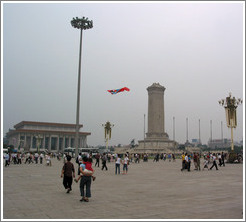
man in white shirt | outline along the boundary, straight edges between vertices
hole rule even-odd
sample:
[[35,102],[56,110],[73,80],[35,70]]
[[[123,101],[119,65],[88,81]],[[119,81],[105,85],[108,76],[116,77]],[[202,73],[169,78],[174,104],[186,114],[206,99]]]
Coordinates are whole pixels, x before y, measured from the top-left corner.
[[211,171],[214,166],[215,166],[217,171],[218,169],[216,161],[216,156],[214,152],[212,157],[213,161],[213,164],[210,168]]
[[9,162],[10,157],[8,153],[5,153],[4,155],[5,163],[5,167],[10,165]]
[[40,164],[44,163],[43,162],[44,155],[45,154],[41,153],[39,159],[40,157]]
[[34,155],[35,163],[38,164],[39,153],[38,155],[37,151]]

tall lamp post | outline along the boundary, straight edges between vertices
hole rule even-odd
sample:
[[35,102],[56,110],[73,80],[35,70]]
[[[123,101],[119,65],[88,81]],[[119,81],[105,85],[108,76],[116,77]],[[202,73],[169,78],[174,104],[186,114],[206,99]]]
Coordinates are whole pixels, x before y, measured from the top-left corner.
[[144,116],[144,154],[146,152],[145,149],[145,113]]
[[80,18],[76,17],[71,20],[71,25],[75,28],[80,29],[80,42],[79,59],[78,78],[77,97],[77,101],[76,120],[76,128],[75,147],[75,157],[79,156],[78,155],[79,137],[79,117],[80,99],[80,87],[81,69],[81,63],[82,45],[82,36],[83,30],[89,29],[93,27],[93,20],[89,21],[88,18],[82,17],[84,18]]
[[236,98],[231,96],[231,93],[229,93],[229,96],[219,101],[219,104],[225,108],[227,125],[228,128],[231,128],[231,151],[229,157],[229,162],[234,162],[235,158],[236,158],[234,152],[233,134],[233,128],[236,128],[237,124],[237,119],[236,110],[238,106],[239,105],[243,102],[241,98],[235,99]]

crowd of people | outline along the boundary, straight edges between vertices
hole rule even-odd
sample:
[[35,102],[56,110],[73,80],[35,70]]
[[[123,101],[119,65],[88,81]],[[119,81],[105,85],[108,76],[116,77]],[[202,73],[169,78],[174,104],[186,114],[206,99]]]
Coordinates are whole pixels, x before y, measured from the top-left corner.
[[[5,165],[6,167],[12,164],[43,164],[44,160],[46,160],[46,165],[51,167],[51,159],[56,159],[59,161],[63,158],[63,166],[61,172],[61,176],[63,179],[63,186],[69,194],[72,189],[72,184],[74,180],[77,184],[80,180],[79,184],[81,197],[80,201],[88,202],[91,195],[91,184],[96,178],[94,175],[95,171],[92,167],[97,167],[107,171],[108,169],[107,163],[114,162],[115,166],[115,175],[124,174],[125,176],[128,172],[129,164],[134,163],[140,163],[140,159],[147,163],[150,158],[155,162],[163,161],[172,162],[176,162],[176,155],[172,153],[142,154],[135,153],[129,154],[128,152],[124,154],[98,153],[94,155],[91,153],[79,153],[79,154],[75,161],[77,165],[77,179],[75,175],[76,168],[72,162],[71,163],[72,157],[67,153],[43,153],[33,152],[22,153],[19,152],[15,153],[4,153]],[[196,152],[187,154],[183,152],[181,156],[182,165],[181,166],[181,171],[191,171],[193,162],[194,170],[198,171],[206,169],[211,170],[214,168],[219,171],[219,167],[225,166],[226,159],[228,158],[228,154],[223,152],[221,153],[206,153],[201,156],[201,153]]]
[[[227,153],[221,152],[223,153],[212,153],[208,152],[203,155],[204,162],[203,160],[203,166],[202,170],[206,169],[208,170],[212,170],[214,166],[216,170],[220,170],[218,168],[218,164],[221,168],[221,166],[225,166],[225,161],[227,158]],[[181,171],[185,170],[190,171],[191,165],[193,160],[194,166],[194,170],[201,170],[201,155],[197,152],[196,154],[196,152],[189,154],[183,152],[181,157],[182,161],[182,166]],[[217,161],[219,162],[217,165]]]
[[10,153],[6,152],[8,153],[4,153],[5,167],[9,166],[10,164],[11,163],[15,165],[16,164],[33,164],[31,163],[39,164],[43,164],[44,160],[46,161],[46,165],[49,166],[51,166],[51,160],[52,158],[56,158],[59,160],[61,159],[62,155],[61,153],[56,153],[32,152],[22,152],[24,153],[18,152]]
[[98,152],[94,157],[93,155],[88,153],[84,154],[80,153],[76,159],[76,163],[78,164],[78,178],[75,178],[75,169],[74,165],[71,161],[71,156],[64,154],[64,164],[62,168],[61,175],[63,179],[63,185],[67,193],[71,193],[69,192],[72,191],[72,184],[73,178],[76,183],[80,182],[80,193],[81,197],[80,201],[89,202],[89,198],[91,197],[91,185],[92,181],[95,181],[96,177],[93,175],[95,171],[92,166],[93,158],[95,159],[95,167],[100,167],[99,161],[101,158],[102,164],[102,170],[107,169],[106,163],[112,160],[116,161],[115,162],[115,175],[120,174],[121,163],[123,166],[123,174],[127,174],[128,170],[129,160],[129,153],[126,153],[123,158],[120,154],[112,155],[110,153],[110,159],[108,154],[104,153],[101,156]]

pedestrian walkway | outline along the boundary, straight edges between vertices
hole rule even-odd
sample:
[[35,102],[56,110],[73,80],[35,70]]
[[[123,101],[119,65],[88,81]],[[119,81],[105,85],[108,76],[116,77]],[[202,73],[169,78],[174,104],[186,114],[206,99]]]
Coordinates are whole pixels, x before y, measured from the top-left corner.
[[[72,190],[68,195],[62,184],[62,179],[60,176],[63,162],[53,158],[51,167],[45,165],[35,164],[10,165],[9,167],[3,167],[3,208],[2,219],[243,219],[243,164],[228,164],[224,167],[219,167],[218,171],[214,170],[194,171],[193,165],[190,172],[185,171],[181,172],[181,159],[174,162],[161,161],[157,162],[149,161],[150,162],[131,163],[129,167],[129,171],[127,175],[115,175],[115,168],[114,163],[107,163],[108,171],[93,167],[95,171],[96,180],[92,182],[92,197],[88,203],[80,201],[79,183],[73,182]],[[76,170],[77,172],[77,165],[73,159]]]

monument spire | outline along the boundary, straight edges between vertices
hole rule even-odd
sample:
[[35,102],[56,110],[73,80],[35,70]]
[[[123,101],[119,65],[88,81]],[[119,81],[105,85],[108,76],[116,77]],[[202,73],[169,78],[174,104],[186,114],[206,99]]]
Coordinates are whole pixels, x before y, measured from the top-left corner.
[[170,140],[168,135],[165,131],[165,123],[164,100],[164,92],[166,88],[158,83],[153,83],[152,85],[147,88],[148,94],[148,127],[146,135],[146,137],[143,141],[139,141],[139,145],[137,149],[136,147],[136,152],[172,152],[171,149],[175,148],[177,144],[174,140]]

